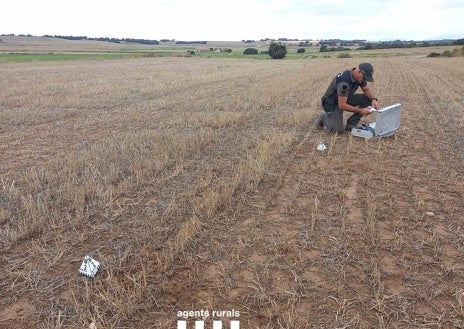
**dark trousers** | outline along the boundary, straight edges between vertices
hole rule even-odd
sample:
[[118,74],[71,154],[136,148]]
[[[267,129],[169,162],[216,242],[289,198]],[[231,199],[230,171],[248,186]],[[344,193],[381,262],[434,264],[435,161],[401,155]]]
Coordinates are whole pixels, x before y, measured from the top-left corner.
[[[345,127],[343,124],[343,113],[344,111],[339,109],[338,103],[330,99],[323,97],[321,101],[322,101],[322,107],[324,108],[324,112],[320,119],[321,119],[325,126],[329,131],[336,132],[341,134],[345,131]],[[363,94],[354,94],[348,97],[347,104],[357,107],[364,108],[372,105],[372,101]],[[353,113],[347,120],[347,126],[356,126],[359,122],[362,116],[361,114],[357,113]]]

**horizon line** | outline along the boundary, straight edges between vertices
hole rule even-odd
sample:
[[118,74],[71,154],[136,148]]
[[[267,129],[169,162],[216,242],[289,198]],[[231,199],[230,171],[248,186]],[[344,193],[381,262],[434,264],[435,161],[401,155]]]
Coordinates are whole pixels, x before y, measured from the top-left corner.
[[84,35],[67,35],[53,34],[55,35],[48,34],[40,35],[26,34],[2,33],[0,36],[21,37],[30,37],[43,38],[47,37],[56,38],[64,37],[75,38],[98,39],[114,39],[118,40],[131,39],[136,39],[154,41],[167,40],[171,42],[176,41],[199,42],[208,42],[220,41],[227,42],[260,41],[276,40],[279,41],[324,41],[328,40],[333,41],[337,40],[342,41],[350,41],[373,42],[404,41],[425,42],[451,40],[459,40],[464,38],[458,38],[448,37],[429,39],[401,39],[397,38],[391,39],[380,39],[376,40],[356,38],[352,39],[330,38],[289,38],[285,37],[273,38],[268,37],[257,39],[250,39],[252,38],[237,40],[225,40],[191,39],[192,40],[184,39],[166,38],[154,39],[127,37],[109,37],[107,36],[91,37]]

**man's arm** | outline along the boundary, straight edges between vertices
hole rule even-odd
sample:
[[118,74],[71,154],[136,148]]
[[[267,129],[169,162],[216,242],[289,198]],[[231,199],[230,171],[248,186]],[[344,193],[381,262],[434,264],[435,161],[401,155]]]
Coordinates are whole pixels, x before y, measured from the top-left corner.
[[354,112],[359,113],[363,115],[367,115],[371,114],[371,113],[368,108],[361,108],[350,105],[347,102],[348,97],[344,96],[338,96],[338,107],[342,110],[350,112]]
[[369,85],[365,85],[367,86],[361,88],[363,91],[365,96],[371,100],[372,100],[372,105],[375,109],[379,109],[380,108],[380,104],[377,99],[377,98],[374,97],[372,89]]

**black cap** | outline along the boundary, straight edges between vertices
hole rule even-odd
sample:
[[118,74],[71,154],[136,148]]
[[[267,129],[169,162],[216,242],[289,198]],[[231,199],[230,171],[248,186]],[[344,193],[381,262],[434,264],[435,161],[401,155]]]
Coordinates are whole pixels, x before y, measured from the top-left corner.
[[359,68],[363,73],[365,80],[370,81],[368,82],[373,82],[374,80],[372,75],[374,70],[372,65],[369,63],[361,63],[360,65],[359,63]]

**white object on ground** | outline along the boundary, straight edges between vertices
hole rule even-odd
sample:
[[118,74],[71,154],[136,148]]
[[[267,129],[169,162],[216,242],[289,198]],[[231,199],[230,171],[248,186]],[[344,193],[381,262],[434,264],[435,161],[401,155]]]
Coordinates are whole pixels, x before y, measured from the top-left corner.
[[79,269],[79,273],[92,278],[94,277],[99,269],[100,265],[100,263],[92,258],[90,256],[86,255]]
[[318,142],[317,149],[319,151],[325,151],[327,148],[323,141],[322,140]]

